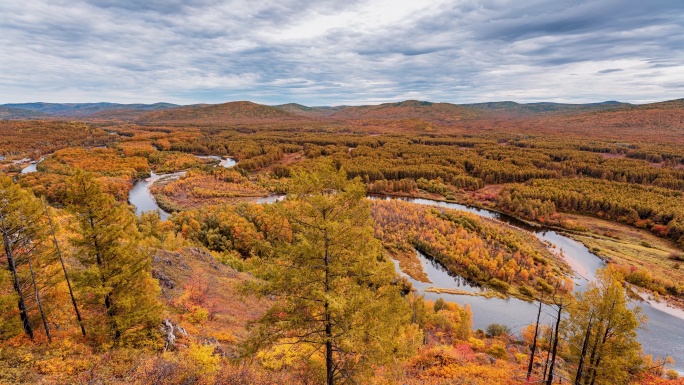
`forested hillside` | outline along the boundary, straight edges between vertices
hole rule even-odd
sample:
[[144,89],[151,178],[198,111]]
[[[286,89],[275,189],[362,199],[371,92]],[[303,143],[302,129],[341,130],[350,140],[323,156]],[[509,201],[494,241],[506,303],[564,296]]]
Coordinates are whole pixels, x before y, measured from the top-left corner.
[[[679,102],[644,106],[607,104],[590,106],[500,105],[462,106],[410,101],[369,107],[311,108],[291,105],[272,107],[246,102],[164,109],[141,114],[137,124],[108,110],[107,122],[0,121],[3,175],[0,179],[0,236],[3,242],[0,264],[0,383],[205,384],[524,384],[556,382],[584,384],[682,384],[665,348],[647,356],[638,336],[648,320],[632,301],[639,293],[677,308],[684,300],[684,256],[684,163]],[[586,282],[578,279],[568,251],[534,235],[535,224],[581,241],[608,264]],[[480,309],[463,298],[522,305],[528,322],[511,329],[503,318],[474,329]],[[130,191],[153,173],[160,177],[142,188],[169,217],[150,212],[137,216]],[[441,269],[482,289],[471,292],[433,282],[433,292],[421,291],[419,283],[430,283],[430,269]],[[437,206],[443,202],[467,204],[471,212]],[[434,206],[385,198],[427,198]],[[643,131],[654,126],[659,134],[645,141]],[[416,256],[417,249],[436,264],[424,265]],[[583,120],[598,115],[590,135]],[[474,207],[489,209],[490,217],[479,216]],[[225,156],[238,163],[225,166]]]

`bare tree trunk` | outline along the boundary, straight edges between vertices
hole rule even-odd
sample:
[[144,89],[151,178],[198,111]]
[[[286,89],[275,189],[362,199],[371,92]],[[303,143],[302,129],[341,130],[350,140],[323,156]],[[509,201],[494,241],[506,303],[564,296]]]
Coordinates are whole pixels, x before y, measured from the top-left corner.
[[[114,333],[114,341],[118,340],[121,334],[115,321],[112,307],[111,292],[105,294],[104,300],[105,304],[106,312],[109,318],[110,327]],[[95,231],[96,230],[93,215],[89,210],[88,217],[91,229],[93,232],[92,239],[96,254],[96,261],[100,269],[105,269],[104,262],[101,255],[100,247]],[[103,289],[106,285],[106,281],[104,275],[101,270],[100,278],[102,283]]]
[[526,379],[529,380],[533,369],[534,356],[535,356],[537,341],[539,325],[542,306],[542,297],[540,296],[539,300],[539,304],[537,317],[535,327],[533,342],[531,349],[530,359],[529,361]]
[[56,237],[55,230],[48,208],[44,200],[43,205],[48,221],[50,227],[54,245],[57,252],[67,285],[76,316],[83,336],[86,337],[86,332],[80,312],[78,308],[77,304],[66,268],[58,241]]
[[[332,322],[327,297],[324,306],[325,313],[326,357],[326,385],[334,385],[334,370],[333,349],[332,340],[333,336],[332,331]],[[324,285],[326,297],[330,290],[329,276],[330,272],[329,262],[329,242],[326,229],[324,237],[325,237],[325,254],[324,258],[325,274],[325,280]],[[325,213],[324,218],[325,220]]]
[[[600,341],[597,341],[593,348],[592,353],[592,358],[590,361],[592,366],[586,382],[584,383],[594,384],[596,378],[596,374],[600,364],[603,347],[607,340],[613,327],[613,326],[609,319],[608,325],[605,325],[605,330],[603,331],[603,335]],[[609,315],[615,307],[615,301],[613,301],[609,310]]]
[[[547,347],[547,354],[546,356],[544,369],[542,378],[542,382],[544,382],[546,378],[549,363],[551,346],[553,342],[553,336],[551,333],[549,336],[549,343]],[[552,326],[552,329],[555,329],[555,322]]]
[[584,360],[587,352],[588,344],[591,334],[591,330],[593,318],[593,312],[590,316],[582,347],[582,349],[579,362],[575,379],[575,385],[581,385],[581,377],[582,379]]
[[[42,306],[42,302],[40,297],[39,290],[35,277],[35,273],[33,267],[30,252],[27,250],[26,256],[30,272],[32,282],[34,289],[36,299],[39,310],[44,327],[48,341],[51,343],[52,341],[50,330],[44,311]],[[26,242],[24,242],[26,249]]]
[[8,268],[13,276],[13,286],[19,297],[18,304],[22,325],[25,332],[30,338],[32,341],[34,338],[33,328],[29,318],[27,309],[18,276],[16,266],[16,262],[13,255],[13,250],[9,239],[10,233],[6,227],[4,215],[0,211],[0,223],[2,226],[2,231],[5,253],[8,260]]
[[[582,381],[586,384],[588,384],[590,380],[590,377],[594,369],[595,361],[595,359],[599,343],[598,337],[593,345],[589,358],[589,363],[590,367],[585,376],[585,381]],[[599,324],[599,328],[598,332],[600,332],[600,326]]]
[[601,344],[601,349],[599,349],[599,352],[596,358],[596,360],[591,376],[591,380],[590,385],[594,385],[596,378],[597,371],[600,366],[601,358],[601,351],[603,346],[606,342],[610,332],[610,327],[607,327],[604,333]]
[[546,385],[552,385],[553,379],[553,374],[558,345],[559,329],[561,318],[563,306],[562,304],[557,304],[558,307],[557,320],[555,327],[555,332],[554,341],[552,349],[552,357],[550,365],[549,374]]
[[[543,383],[546,379],[546,373],[549,369],[549,358],[551,357],[551,353],[552,352],[548,351],[546,353],[546,362],[544,362],[544,373],[542,376],[542,381]],[[551,345],[549,342],[549,350],[551,349]]]

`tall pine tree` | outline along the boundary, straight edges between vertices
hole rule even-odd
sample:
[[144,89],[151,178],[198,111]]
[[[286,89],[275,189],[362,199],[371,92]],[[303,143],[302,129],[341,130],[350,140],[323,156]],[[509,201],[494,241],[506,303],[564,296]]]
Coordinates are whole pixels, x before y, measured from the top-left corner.
[[259,345],[305,345],[324,362],[326,384],[354,382],[372,364],[399,357],[407,350],[399,338],[409,327],[411,315],[408,304],[401,296],[400,289],[392,284],[395,275],[392,263],[384,257],[381,245],[374,237],[368,202],[364,199],[365,191],[360,181],[348,181],[344,172],[339,172],[330,164],[324,164],[312,172],[294,172],[288,197],[285,201],[268,207],[277,215],[287,219],[292,229],[292,242],[277,243],[273,257],[262,259],[257,269],[264,280],[258,291],[276,299],[276,303],[260,320],[253,341]]
[[77,257],[83,268],[74,278],[75,289],[80,293],[81,301],[91,314],[85,317],[89,335],[99,339],[103,344],[111,343],[142,344],[157,339],[157,328],[160,322],[160,304],[157,298],[160,290],[157,283],[151,276],[151,259],[149,253],[139,245],[139,235],[134,214],[126,205],[118,203],[112,195],[103,192],[100,182],[90,173],[78,170],[69,181],[67,195],[70,210],[76,217],[77,226],[73,231],[78,235],[71,240],[77,251]]
[[[40,202],[31,192],[23,189],[17,185],[8,177],[1,177],[0,182],[0,236],[2,243],[3,263],[7,272],[1,281],[11,281],[13,292],[10,296],[16,301],[16,309],[21,326],[28,337],[33,339],[41,325],[48,340],[51,340],[48,312],[49,307],[43,299],[51,285],[52,270],[49,265],[53,262],[47,240],[47,232]],[[14,322],[4,319],[0,322],[6,330],[0,330],[0,335],[11,336]],[[12,316],[13,312],[3,314],[3,318]],[[3,299],[0,303],[6,303],[8,299]],[[1,290],[6,295],[10,294],[5,290]]]

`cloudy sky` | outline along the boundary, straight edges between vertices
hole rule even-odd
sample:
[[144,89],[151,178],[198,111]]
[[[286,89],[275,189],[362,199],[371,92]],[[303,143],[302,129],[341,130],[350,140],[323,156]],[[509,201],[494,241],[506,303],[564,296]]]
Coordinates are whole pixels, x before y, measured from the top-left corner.
[[214,103],[245,99],[268,104],[295,102],[310,105],[366,104],[413,99],[462,103],[499,100],[577,102],[616,100],[640,103],[684,97],[684,0],[308,0],[86,0],[0,0],[0,103],[41,101],[52,102],[139,102]]

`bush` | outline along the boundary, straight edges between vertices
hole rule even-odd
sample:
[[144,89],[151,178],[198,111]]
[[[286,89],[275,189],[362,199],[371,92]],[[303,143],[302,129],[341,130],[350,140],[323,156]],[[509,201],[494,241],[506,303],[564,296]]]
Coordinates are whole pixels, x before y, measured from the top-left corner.
[[519,292],[523,295],[530,297],[533,297],[534,295],[534,290],[529,287],[524,285],[519,288]]
[[200,306],[193,306],[190,313],[187,316],[187,320],[191,323],[195,325],[204,323],[209,317],[209,311]]
[[433,308],[435,313],[439,312],[441,310],[446,308],[447,307],[445,299],[439,298],[435,301]]
[[495,278],[493,278],[488,281],[489,285],[496,290],[500,291],[504,293],[504,294],[509,292],[510,286],[509,284],[505,282]]
[[666,377],[670,380],[675,380],[679,379],[679,374],[677,371],[670,369],[668,369],[666,373]]
[[502,343],[498,342],[494,344],[485,352],[488,354],[496,358],[503,359],[507,357],[507,352],[505,347]]
[[485,346],[485,342],[483,340],[476,338],[473,337],[469,338],[468,342],[470,346],[473,350],[480,350],[478,351],[484,350]]
[[505,325],[495,323],[491,323],[487,328],[486,332],[489,337],[495,337],[503,335],[507,335],[511,334],[511,332],[510,328]]
[[215,253],[215,258],[221,263],[226,266],[230,267],[235,270],[239,272],[245,272],[245,264],[243,260],[238,252],[234,250],[230,250],[217,255]]
[[220,367],[220,357],[214,354],[215,347],[211,345],[203,345],[192,343],[190,347],[187,349],[186,354],[188,360],[187,362],[195,372],[195,374],[200,376],[205,375],[211,375],[217,372]]

